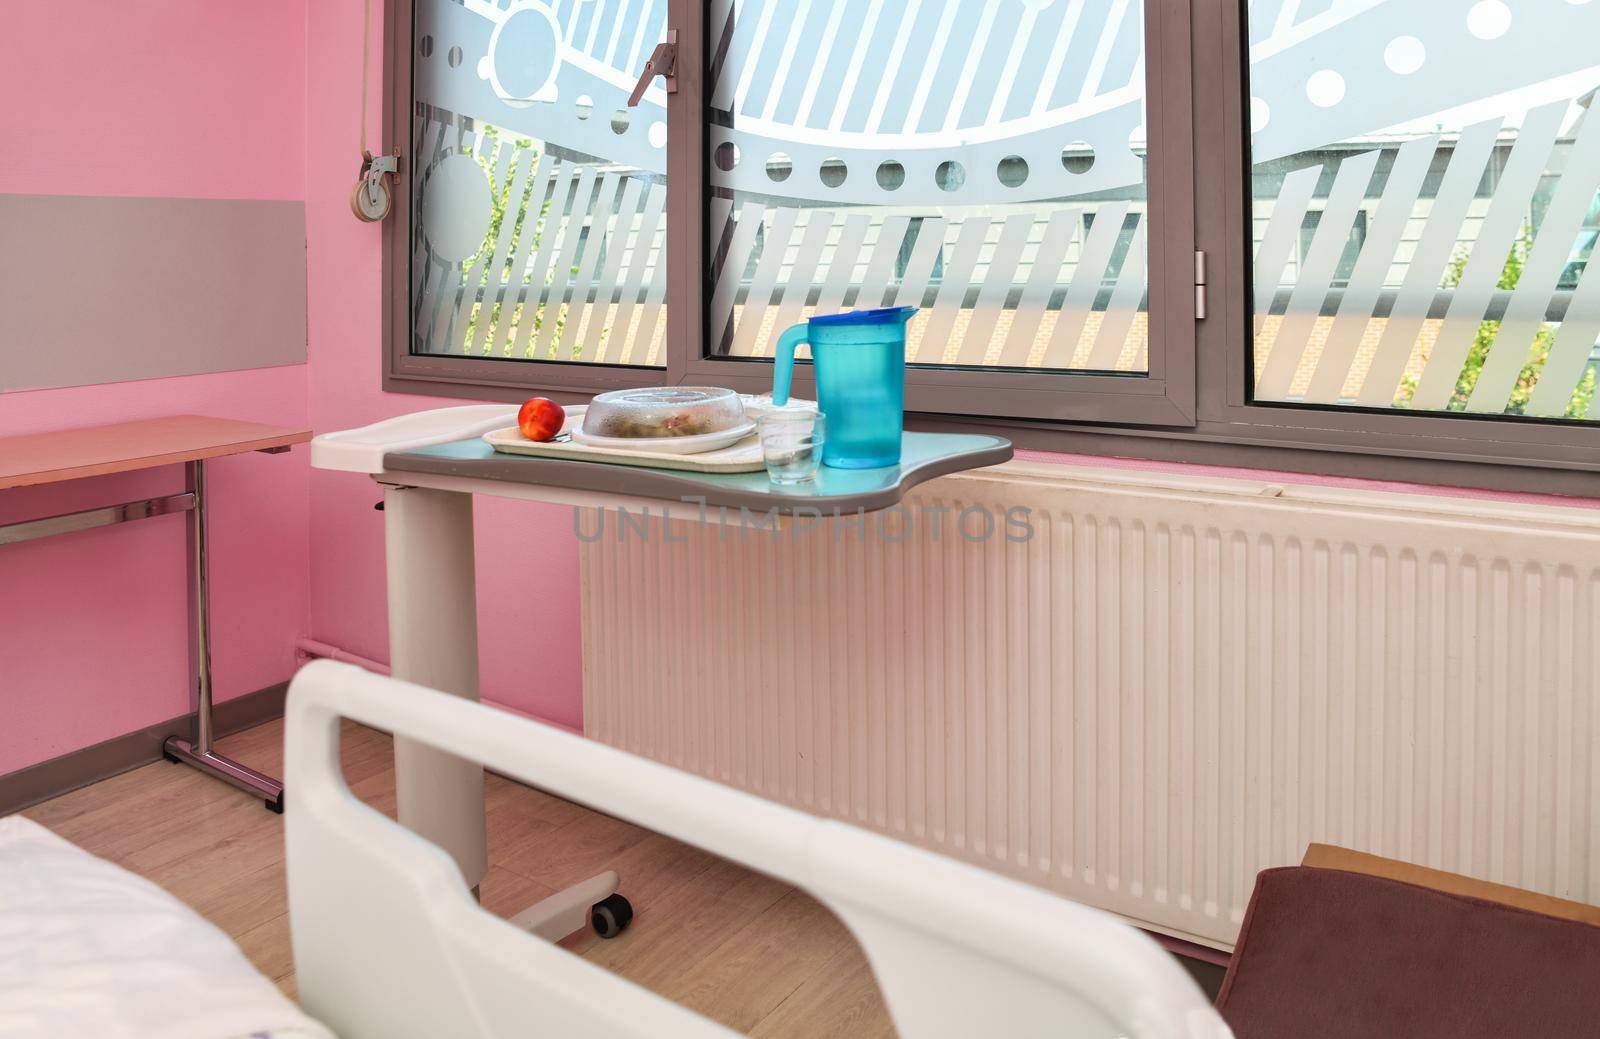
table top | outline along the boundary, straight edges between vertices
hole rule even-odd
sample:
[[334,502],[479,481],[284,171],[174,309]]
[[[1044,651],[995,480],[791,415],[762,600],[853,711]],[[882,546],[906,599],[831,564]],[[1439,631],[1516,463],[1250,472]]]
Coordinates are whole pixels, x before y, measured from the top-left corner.
[[190,415],[177,415],[36,434],[0,438],[0,489],[58,482],[261,450],[270,450],[310,441],[311,429],[276,426],[240,420]]
[[1004,462],[1012,458],[1012,444],[1003,438],[984,435],[906,432],[899,466],[857,470],[821,468],[814,482],[786,487],[770,484],[766,473],[697,473],[645,467],[499,453],[477,437],[383,456],[384,470],[393,473],[413,472],[471,479],[542,485],[676,502],[687,501],[713,506],[783,514],[850,513],[887,508],[899,502],[907,489],[936,477]]

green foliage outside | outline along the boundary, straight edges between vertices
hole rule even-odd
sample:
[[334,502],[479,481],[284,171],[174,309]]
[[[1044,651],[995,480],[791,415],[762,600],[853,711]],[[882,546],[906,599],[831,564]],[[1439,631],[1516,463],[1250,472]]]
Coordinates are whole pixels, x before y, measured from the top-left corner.
[[[543,200],[536,213],[529,213],[535,178],[531,170],[519,198],[512,200],[512,171],[516,170],[527,153],[531,153],[530,161],[536,165],[545,158],[537,150],[537,142],[523,138],[515,140],[503,180],[493,160],[500,135],[499,127],[487,123],[479,125],[486,142],[474,155],[490,183],[492,204],[491,217],[479,252],[462,263],[464,279],[477,262],[491,258],[508,212],[513,220],[509,246],[495,261],[499,269],[482,272],[486,300],[496,297],[495,287],[509,283],[513,257],[520,253],[523,235],[531,235],[527,248],[529,254],[538,249],[550,203]],[[488,315],[489,339],[481,355],[510,357],[523,320],[532,321],[523,357],[531,359],[545,320],[544,307],[515,303],[509,324],[501,322],[503,302],[495,298]],[[470,353],[484,308],[482,303],[475,303],[459,342],[463,353]],[[569,313],[565,305],[556,316],[551,344],[560,343]],[[521,284],[529,287],[528,298],[535,298],[531,266],[522,273]],[[507,302],[516,297],[509,288],[505,294]],[[478,285],[467,285],[467,292],[477,291]],[[555,359],[553,344],[550,359]]]
[[[1451,411],[1463,411],[1480,375],[1486,359],[1498,336],[1501,322],[1497,320],[1480,322],[1447,407]],[[1546,322],[1538,330],[1517,378],[1505,414],[1523,415],[1534,386],[1547,359],[1559,328],[1558,324]],[[1524,223],[1508,254],[1497,283],[1498,289],[1509,290],[1516,287],[1525,267],[1533,239],[1531,229]],[[1587,367],[1563,416],[1570,419],[1586,419],[1596,391],[1596,371],[1593,365]],[[1453,256],[1442,284],[1444,288],[1458,288],[1471,251],[1462,245]],[[1395,401],[1395,407],[1410,407],[1418,381],[1408,375],[1403,380]],[[1504,348],[1515,348],[1515,344],[1507,343]]]

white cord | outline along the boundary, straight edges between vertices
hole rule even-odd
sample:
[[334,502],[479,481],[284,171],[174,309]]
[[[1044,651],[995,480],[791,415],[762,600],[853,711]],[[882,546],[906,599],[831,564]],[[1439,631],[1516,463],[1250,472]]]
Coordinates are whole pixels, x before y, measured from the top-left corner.
[[363,51],[360,122],[360,148],[364,159],[369,154],[367,146],[367,127],[368,87],[370,76],[370,32],[372,8],[372,0],[365,0],[363,30]]

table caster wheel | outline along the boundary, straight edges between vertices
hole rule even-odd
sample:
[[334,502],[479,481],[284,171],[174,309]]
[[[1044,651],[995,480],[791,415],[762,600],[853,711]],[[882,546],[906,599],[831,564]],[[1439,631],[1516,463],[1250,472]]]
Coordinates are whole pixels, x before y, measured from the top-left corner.
[[591,923],[597,935],[603,939],[613,938],[620,934],[629,924],[633,916],[633,911],[631,905],[626,898],[619,894],[613,894],[591,907]]

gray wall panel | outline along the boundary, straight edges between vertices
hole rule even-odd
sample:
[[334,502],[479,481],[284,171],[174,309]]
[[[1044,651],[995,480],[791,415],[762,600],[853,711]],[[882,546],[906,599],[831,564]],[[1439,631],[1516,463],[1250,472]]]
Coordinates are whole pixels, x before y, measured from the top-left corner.
[[304,203],[295,201],[0,195],[0,391],[93,384],[304,363],[306,359],[307,289]]

